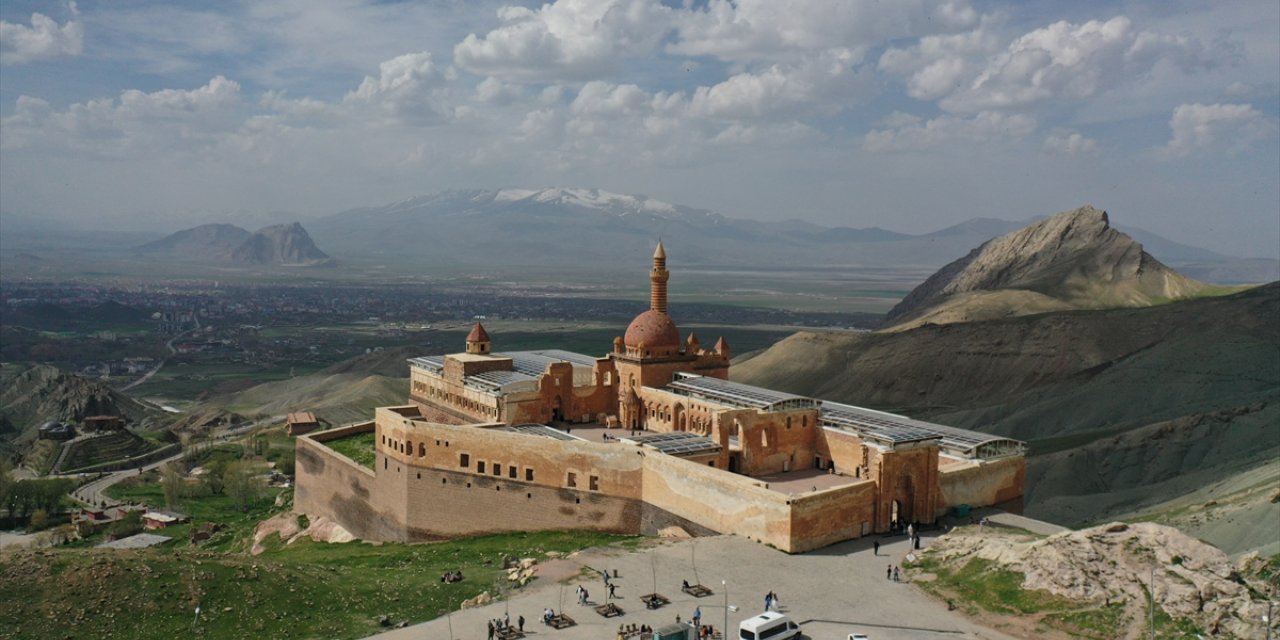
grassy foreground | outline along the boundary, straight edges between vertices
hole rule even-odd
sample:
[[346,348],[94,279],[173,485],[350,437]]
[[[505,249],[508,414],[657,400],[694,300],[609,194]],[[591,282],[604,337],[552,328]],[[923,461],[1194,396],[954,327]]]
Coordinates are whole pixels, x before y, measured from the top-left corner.
[[[477,537],[441,543],[416,545],[324,544],[302,539],[286,547],[277,537],[269,540],[265,554],[254,556],[181,548],[123,551],[71,549],[6,552],[0,562],[0,627],[6,637],[37,638],[91,637],[157,639],[190,636],[208,638],[354,638],[378,631],[377,617],[386,614],[394,621],[420,622],[435,617],[483,591],[498,593],[506,574],[501,570],[503,556],[545,558],[548,551],[568,552],[621,540],[618,536],[580,532],[540,532]],[[465,581],[446,585],[438,580],[443,571],[459,569],[465,574]]]

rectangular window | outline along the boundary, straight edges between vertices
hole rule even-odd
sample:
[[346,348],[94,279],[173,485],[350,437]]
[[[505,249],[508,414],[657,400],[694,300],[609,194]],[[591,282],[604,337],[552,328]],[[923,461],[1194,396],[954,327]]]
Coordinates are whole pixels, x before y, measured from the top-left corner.
[[508,477],[511,479],[517,479],[518,475],[518,469],[515,465],[511,465],[508,469]]
[[591,475],[589,479],[589,486],[590,490],[595,491],[599,491],[599,480],[598,476]]
[[477,461],[477,467],[476,465],[477,473],[484,474],[486,470],[486,463],[483,461]]
[[501,476],[502,468],[500,463],[493,463],[493,469],[492,471],[494,476]]
[[534,470],[528,467],[525,471],[525,480],[531,483],[534,479]]
[[576,473],[569,471],[567,479],[567,487],[575,487],[578,485],[576,484],[577,478]]
[[470,459],[469,454],[463,453],[460,456],[460,467],[465,468],[470,467]]

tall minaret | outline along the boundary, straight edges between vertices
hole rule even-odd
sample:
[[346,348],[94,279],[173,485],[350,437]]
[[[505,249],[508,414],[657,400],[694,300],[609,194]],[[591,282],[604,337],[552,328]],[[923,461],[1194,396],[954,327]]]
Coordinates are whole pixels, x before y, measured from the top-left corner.
[[651,284],[651,309],[667,314],[667,282],[669,278],[669,273],[666,268],[666,253],[660,240],[653,255],[653,265],[650,276]]

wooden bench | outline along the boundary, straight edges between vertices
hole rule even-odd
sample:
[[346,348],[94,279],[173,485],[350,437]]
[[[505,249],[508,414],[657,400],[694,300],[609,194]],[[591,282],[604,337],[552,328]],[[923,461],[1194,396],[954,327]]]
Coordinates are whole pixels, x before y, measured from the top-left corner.
[[610,602],[610,603],[599,605],[594,608],[597,614],[607,618],[624,615],[624,611],[614,603]]
[[694,584],[686,587],[682,587],[681,591],[696,598],[700,598],[710,596],[714,594],[712,590],[705,586],[700,584]]
[[518,640],[525,637],[524,633],[513,627],[509,627],[497,630],[496,635],[497,640]]
[[658,609],[665,605],[670,603],[670,600],[661,594],[652,593],[640,596],[640,600],[645,603],[646,609]]
[[563,614],[558,614],[551,617],[547,623],[550,626],[555,629],[562,629],[576,625],[576,623],[570,616]]

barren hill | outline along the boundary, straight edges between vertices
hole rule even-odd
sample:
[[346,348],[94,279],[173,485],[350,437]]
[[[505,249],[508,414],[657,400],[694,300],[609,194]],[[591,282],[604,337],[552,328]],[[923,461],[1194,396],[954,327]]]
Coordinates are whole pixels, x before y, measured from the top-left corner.
[[951,325],[931,325],[894,333],[797,333],[730,371],[736,381],[896,411],[1030,442],[1026,508],[1029,514],[1072,526],[1175,498],[1209,482],[1265,464],[1280,455],[1280,442],[1272,431],[1280,413],[1280,282],[1228,296],[1181,301],[1154,307],[1064,312]]
[[1203,285],[1168,268],[1143,250],[1142,245],[1110,226],[1107,213],[1087,205],[1073,211],[1059,213],[1044,220],[986,242],[962,258],[948,264],[907,295],[886,317],[886,327],[920,320],[939,322],[967,321],[1074,308],[1101,308],[1145,305],[1189,296],[1202,289]]
[[138,248],[143,253],[166,253],[194,260],[223,260],[238,246],[253,235],[248,231],[232,224],[207,224],[176,232],[159,240],[145,244]]

